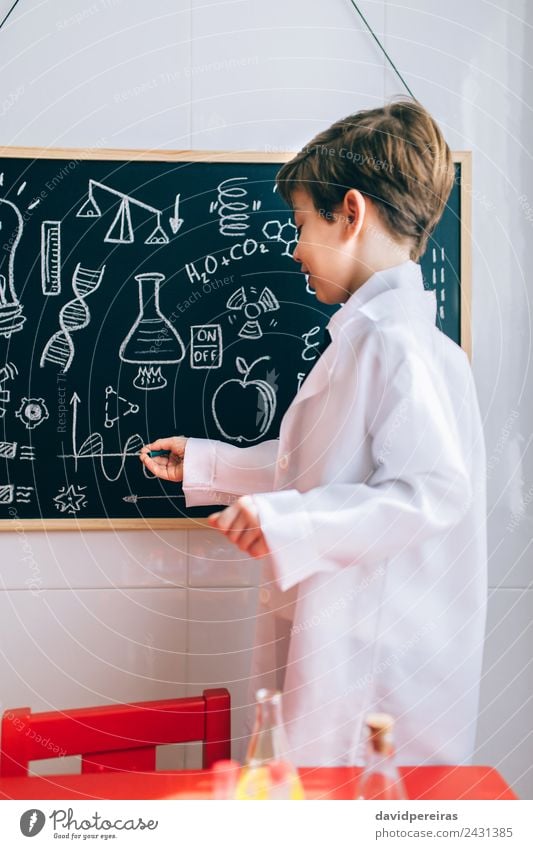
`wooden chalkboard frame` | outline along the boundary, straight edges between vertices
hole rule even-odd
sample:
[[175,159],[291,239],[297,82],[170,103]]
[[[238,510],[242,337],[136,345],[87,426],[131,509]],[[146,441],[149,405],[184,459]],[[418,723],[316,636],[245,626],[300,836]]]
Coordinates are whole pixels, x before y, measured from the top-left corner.
[[[282,164],[295,156],[295,151],[274,152],[186,150],[156,150],[100,149],[7,147],[0,149],[0,157],[32,160],[47,159],[107,160],[167,162],[274,163]],[[159,519],[147,518],[117,519],[107,518],[73,519],[12,519],[0,520],[0,531],[20,533],[35,531],[83,531],[102,530],[117,531],[140,530],[168,530],[201,529],[210,527],[206,519],[199,518]],[[471,203],[472,171],[470,150],[453,152],[453,161],[460,166],[460,270],[461,290],[460,309],[461,319],[460,336],[461,346],[471,360],[472,353],[471,311],[472,295],[471,264],[472,210]]]

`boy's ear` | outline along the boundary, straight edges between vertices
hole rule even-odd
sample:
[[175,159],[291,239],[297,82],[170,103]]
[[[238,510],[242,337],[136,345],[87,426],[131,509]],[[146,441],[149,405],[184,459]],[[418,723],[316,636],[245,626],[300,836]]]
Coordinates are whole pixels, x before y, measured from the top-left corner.
[[346,193],[343,200],[343,207],[342,211],[346,224],[350,231],[350,235],[358,235],[362,227],[365,215],[366,207],[365,199],[361,192],[355,189],[349,189]]

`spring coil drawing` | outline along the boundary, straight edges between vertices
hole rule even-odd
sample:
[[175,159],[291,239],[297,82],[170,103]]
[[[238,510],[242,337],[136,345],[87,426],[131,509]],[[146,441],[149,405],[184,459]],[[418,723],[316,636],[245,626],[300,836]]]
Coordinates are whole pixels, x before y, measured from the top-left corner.
[[70,368],[75,352],[71,333],[87,327],[90,321],[90,313],[85,301],[87,297],[98,289],[103,278],[105,266],[99,271],[84,268],[78,262],[72,278],[72,288],[76,297],[64,305],[60,310],[58,321],[60,328],[48,341],[43,350],[40,362],[40,367],[44,367],[45,363],[50,363],[60,365],[64,374]]
[[249,204],[243,200],[247,195],[247,188],[240,184],[248,179],[245,177],[235,177],[223,181],[218,188],[218,212],[220,224],[218,229],[223,236],[235,236],[246,232],[249,226]]

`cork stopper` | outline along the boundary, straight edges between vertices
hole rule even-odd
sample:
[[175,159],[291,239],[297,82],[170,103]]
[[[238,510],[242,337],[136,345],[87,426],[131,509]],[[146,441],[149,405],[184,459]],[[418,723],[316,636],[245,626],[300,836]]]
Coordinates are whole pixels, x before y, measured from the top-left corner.
[[394,721],[391,715],[384,713],[375,713],[367,715],[366,720],[369,736],[369,742],[374,752],[383,755],[387,755],[392,752],[393,744],[393,737]]

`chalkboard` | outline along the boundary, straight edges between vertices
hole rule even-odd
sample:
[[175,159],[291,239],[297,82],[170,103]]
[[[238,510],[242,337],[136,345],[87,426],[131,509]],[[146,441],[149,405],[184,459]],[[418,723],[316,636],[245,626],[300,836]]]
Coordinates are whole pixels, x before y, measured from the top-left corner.
[[[291,257],[297,234],[289,211],[275,190],[275,174],[286,155],[101,151],[0,150],[0,421],[0,526],[4,529],[33,528],[169,527],[199,525],[212,508],[186,510],[182,488],[146,476],[137,456],[141,445],[160,436],[176,434],[214,438],[245,447],[277,436],[281,418],[314,361],[331,310],[318,303]],[[439,326],[468,349],[469,292],[465,230],[466,198],[464,188],[468,154],[456,155],[457,178],[448,207],[421,263],[426,287],[437,289]]]

